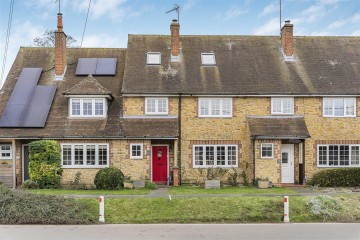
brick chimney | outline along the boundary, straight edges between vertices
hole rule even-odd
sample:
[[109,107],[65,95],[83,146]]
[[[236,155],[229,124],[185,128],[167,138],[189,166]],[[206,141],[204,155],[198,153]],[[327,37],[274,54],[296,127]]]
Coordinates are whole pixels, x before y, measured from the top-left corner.
[[293,56],[293,24],[290,24],[290,20],[286,20],[284,25],[281,30],[281,46],[285,57],[289,57]]
[[171,33],[171,57],[172,61],[180,61],[180,39],[179,32],[180,26],[176,19],[173,19],[170,27]]
[[66,35],[63,31],[62,14],[58,12],[57,19],[57,30],[54,32],[55,36],[55,78],[58,80],[62,80],[66,69],[67,62],[66,57],[67,59],[66,50]]

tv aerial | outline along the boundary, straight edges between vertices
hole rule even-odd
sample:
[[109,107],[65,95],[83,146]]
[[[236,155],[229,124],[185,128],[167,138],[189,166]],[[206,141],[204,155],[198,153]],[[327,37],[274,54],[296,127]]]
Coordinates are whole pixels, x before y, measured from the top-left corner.
[[171,13],[169,12],[176,11],[177,13],[177,19],[178,23],[180,23],[179,18],[180,6],[177,4],[175,4],[173,9],[170,10],[165,13]]
[[55,3],[57,3],[58,1],[59,5],[59,13],[62,12],[60,11],[61,9],[60,10],[61,0],[55,0]]

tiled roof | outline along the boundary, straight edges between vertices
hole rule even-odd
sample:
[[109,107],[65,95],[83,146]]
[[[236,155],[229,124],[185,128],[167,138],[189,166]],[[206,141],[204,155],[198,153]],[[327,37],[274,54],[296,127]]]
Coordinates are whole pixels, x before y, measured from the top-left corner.
[[276,138],[283,139],[302,139],[309,138],[310,136],[305,123],[304,117],[300,116],[248,116],[247,119],[250,131],[251,138],[270,139]]
[[147,137],[160,138],[176,138],[178,135],[178,123],[177,119],[123,119],[121,124],[122,126],[124,136],[129,137],[144,137],[149,138]]
[[67,90],[62,93],[65,95],[111,95],[111,92],[105,88],[90,74],[85,78],[79,82],[79,83]]
[[[276,36],[180,36],[181,48],[181,63],[170,62],[170,36],[160,35],[129,35],[123,86],[123,93],[132,94],[210,94],[214,95],[223,94],[250,95],[340,95],[360,94],[360,37],[294,37],[294,47],[295,61],[284,61],[280,48],[280,38]],[[146,52],[161,52],[161,65],[146,66]],[[208,53],[214,52],[216,60],[216,66],[201,66],[201,53]]]

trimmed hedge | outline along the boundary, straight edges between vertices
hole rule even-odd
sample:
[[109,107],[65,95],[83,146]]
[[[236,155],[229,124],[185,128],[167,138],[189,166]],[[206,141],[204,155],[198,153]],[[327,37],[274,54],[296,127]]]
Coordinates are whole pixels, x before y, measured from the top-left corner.
[[0,185],[0,224],[92,224],[97,222],[97,209],[95,209],[88,203],[73,199],[67,199],[63,197],[55,195],[43,195],[31,193],[21,190],[12,190]]
[[108,167],[110,168],[105,168],[98,171],[95,177],[94,182],[96,189],[105,190],[112,190],[123,189],[125,177],[121,170],[117,168],[113,167]]
[[315,186],[315,185],[321,187],[356,187],[360,186],[360,168],[338,168],[336,169],[330,169],[322,170],[314,174],[312,178],[308,183],[309,184]]

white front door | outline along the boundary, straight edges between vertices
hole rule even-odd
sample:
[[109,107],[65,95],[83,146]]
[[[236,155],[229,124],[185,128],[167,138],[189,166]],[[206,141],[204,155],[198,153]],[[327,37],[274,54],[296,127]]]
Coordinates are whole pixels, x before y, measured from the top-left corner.
[[294,183],[294,145],[292,144],[283,144],[282,146],[282,150],[281,169],[281,183]]

